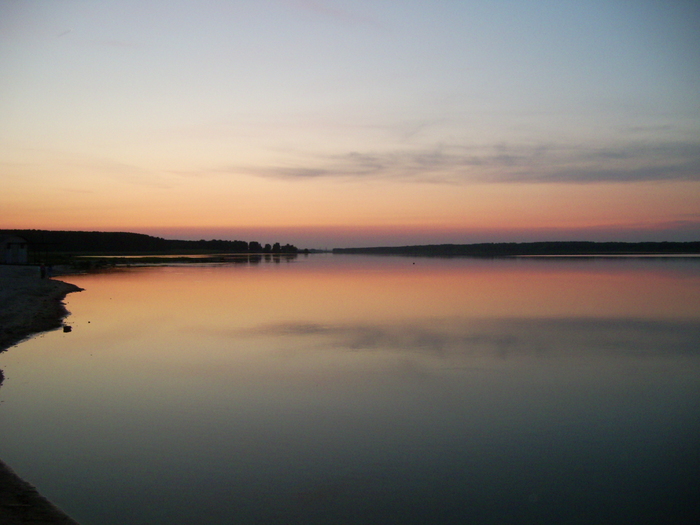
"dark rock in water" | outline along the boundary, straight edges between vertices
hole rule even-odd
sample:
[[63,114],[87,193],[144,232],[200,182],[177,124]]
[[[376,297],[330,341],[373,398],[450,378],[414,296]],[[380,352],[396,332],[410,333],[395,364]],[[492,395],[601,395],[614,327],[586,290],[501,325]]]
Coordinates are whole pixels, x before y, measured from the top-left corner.
[[63,332],[70,332],[72,331],[72,327],[67,325],[64,325],[63,328]]

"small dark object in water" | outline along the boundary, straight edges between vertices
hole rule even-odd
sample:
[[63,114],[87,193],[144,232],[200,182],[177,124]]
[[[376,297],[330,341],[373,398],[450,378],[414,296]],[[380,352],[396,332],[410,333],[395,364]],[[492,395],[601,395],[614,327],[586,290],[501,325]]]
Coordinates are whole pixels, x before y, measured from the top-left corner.
[[63,327],[63,331],[64,333],[73,331],[72,330],[72,327],[67,325],[64,325]]

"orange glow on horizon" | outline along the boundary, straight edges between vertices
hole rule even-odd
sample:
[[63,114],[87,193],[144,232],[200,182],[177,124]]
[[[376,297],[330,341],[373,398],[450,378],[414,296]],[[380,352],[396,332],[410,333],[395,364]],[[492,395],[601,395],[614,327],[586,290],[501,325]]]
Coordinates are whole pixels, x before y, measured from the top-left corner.
[[515,236],[536,232],[571,232],[616,230],[622,232],[635,229],[661,230],[671,222],[696,219],[697,188],[693,183],[668,183],[585,185],[490,184],[450,186],[442,184],[402,184],[375,182],[375,189],[369,192],[366,184],[343,182],[318,184],[311,188],[303,183],[275,183],[253,179],[248,190],[221,192],[199,188],[194,196],[183,189],[148,189],[127,195],[117,188],[95,195],[91,193],[44,191],[27,195],[13,194],[5,207],[2,228],[17,228],[128,231],[231,231],[299,231],[310,237],[316,232],[335,232],[340,236],[387,235],[393,232],[400,238],[414,233],[422,237],[433,234],[442,239],[454,232],[456,243],[471,231],[483,236],[491,232],[498,237],[509,231]]

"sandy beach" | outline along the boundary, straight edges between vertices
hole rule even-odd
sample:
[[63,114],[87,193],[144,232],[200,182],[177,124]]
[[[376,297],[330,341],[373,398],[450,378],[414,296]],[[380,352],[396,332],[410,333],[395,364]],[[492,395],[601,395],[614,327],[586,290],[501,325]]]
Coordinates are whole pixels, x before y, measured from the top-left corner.
[[[54,279],[40,279],[39,267],[25,266],[0,266],[0,353],[32,335],[61,327],[63,319],[67,313],[62,301],[68,293],[81,291],[77,286]],[[23,480],[9,467],[0,460],[0,523],[7,525],[31,524],[36,525],[77,525],[77,523],[43,497],[31,484]]]

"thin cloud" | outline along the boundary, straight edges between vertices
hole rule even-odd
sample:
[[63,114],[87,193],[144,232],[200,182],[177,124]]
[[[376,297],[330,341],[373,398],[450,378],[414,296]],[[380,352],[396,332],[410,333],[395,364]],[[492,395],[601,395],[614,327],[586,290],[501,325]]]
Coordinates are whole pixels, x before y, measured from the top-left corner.
[[667,165],[652,167],[625,169],[605,169],[601,167],[570,169],[565,169],[548,173],[526,172],[516,173],[509,177],[503,177],[494,182],[520,182],[543,183],[574,183],[578,184],[601,183],[624,183],[652,181],[700,181],[700,170],[697,164],[686,166]]
[[668,125],[653,125],[649,126],[632,126],[621,128],[619,131],[623,133],[634,134],[647,133],[651,133],[666,132],[674,130],[674,126]]
[[646,181],[700,181],[700,144],[676,142],[663,144],[628,144],[613,148],[594,148],[556,145],[514,146],[500,144],[485,148],[443,145],[438,145],[431,149],[381,152],[352,152],[336,155],[309,155],[306,165],[268,166],[256,167],[232,166],[219,170],[287,180],[305,180],[318,178],[357,179],[380,179],[401,181],[457,184],[478,182],[499,183],[564,183],[581,184],[606,182],[615,183],[628,183]]
[[700,181],[700,144],[690,143],[670,143],[666,144],[646,145],[634,144],[617,148],[607,148],[581,152],[563,161],[570,162],[570,166],[563,166],[555,162],[550,166],[542,166],[540,170],[522,171],[514,174],[505,181],[579,183],[614,182],[618,183],[652,181]]

